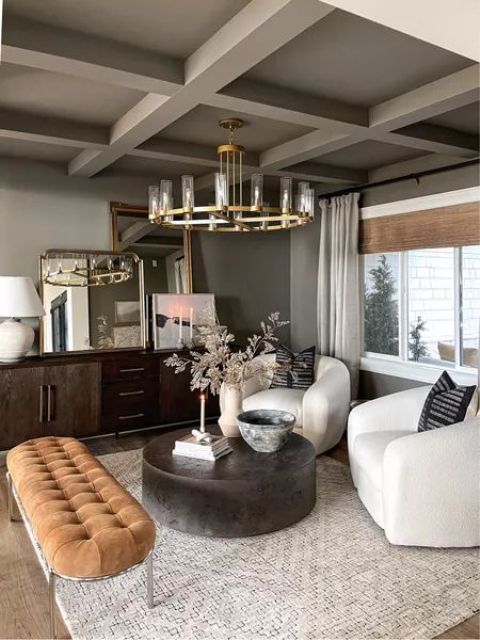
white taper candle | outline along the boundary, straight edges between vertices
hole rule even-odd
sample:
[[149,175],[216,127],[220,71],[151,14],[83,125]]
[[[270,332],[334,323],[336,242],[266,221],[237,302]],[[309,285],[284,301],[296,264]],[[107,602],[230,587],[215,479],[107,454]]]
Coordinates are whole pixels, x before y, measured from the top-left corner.
[[201,405],[200,410],[200,430],[203,434],[205,431],[205,406],[206,400],[205,395],[203,392],[200,396]]

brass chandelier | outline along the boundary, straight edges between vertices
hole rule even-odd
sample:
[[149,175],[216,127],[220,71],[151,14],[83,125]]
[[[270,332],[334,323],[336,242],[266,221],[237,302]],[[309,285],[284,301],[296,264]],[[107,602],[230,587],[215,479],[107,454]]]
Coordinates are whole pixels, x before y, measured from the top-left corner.
[[133,254],[110,254],[106,252],[88,252],[76,251],[59,253],[55,250],[49,250],[44,254],[42,279],[44,283],[66,287],[84,287],[101,286],[124,283],[134,277],[133,269],[134,259]]
[[219,157],[219,170],[215,175],[215,205],[207,206],[195,206],[194,180],[192,175],[181,176],[182,190],[182,208],[174,208],[171,180],[161,180],[159,185],[149,186],[149,219],[152,223],[171,228],[219,232],[273,231],[300,227],[313,220],[314,210],[314,191],[307,182],[299,182],[294,203],[292,199],[292,180],[289,176],[280,178],[280,198],[279,207],[272,207],[263,203],[263,175],[258,173],[251,174],[250,205],[244,204],[243,193],[243,161],[244,147],[233,142],[235,133],[244,124],[242,120],[235,118],[227,118],[219,121],[219,126],[228,130],[228,142],[217,147],[217,153]]

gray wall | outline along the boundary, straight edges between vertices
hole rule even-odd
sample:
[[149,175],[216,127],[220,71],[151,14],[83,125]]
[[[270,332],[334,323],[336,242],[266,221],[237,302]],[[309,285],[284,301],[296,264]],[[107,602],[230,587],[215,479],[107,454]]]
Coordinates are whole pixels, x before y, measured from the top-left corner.
[[[242,343],[247,335],[260,331],[259,324],[271,311],[279,311],[284,319],[289,319],[290,311],[290,279],[289,236],[287,232],[270,233],[220,234],[200,232],[193,232],[192,237],[193,261],[193,291],[207,291],[216,294],[217,308],[221,323],[229,326]],[[279,335],[283,342],[289,343],[289,329],[284,329]]]
[[[290,240],[291,307],[290,316],[292,322],[291,333],[292,348],[298,350],[317,343],[316,324],[316,311],[319,239],[320,229],[318,214],[315,222],[302,229],[292,232]],[[365,191],[362,195],[361,206],[369,206],[437,193],[472,187],[479,184],[478,166],[474,166],[422,178],[419,185],[413,180]],[[377,374],[370,374],[366,377],[362,371],[360,385],[360,394],[365,393],[370,397],[383,395],[417,385],[410,381]]]
[[109,201],[143,202],[146,197],[146,179],[102,176],[91,179],[67,177],[63,166],[0,158],[0,275],[29,275],[37,281],[37,256],[48,248],[110,249],[110,230]]

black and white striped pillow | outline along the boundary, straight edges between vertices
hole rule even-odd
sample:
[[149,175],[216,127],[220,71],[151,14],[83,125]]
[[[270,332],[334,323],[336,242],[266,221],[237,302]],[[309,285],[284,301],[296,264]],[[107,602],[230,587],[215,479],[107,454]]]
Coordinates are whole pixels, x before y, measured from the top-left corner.
[[273,379],[271,384],[271,388],[278,388],[307,389],[313,384],[314,380],[315,354],[316,350],[315,345],[297,354],[294,353],[281,344],[276,351],[276,364],[280,366],[275,371]]
[[457,423],[464,420],[470,403],[476,388],[475,386],[457,386],[445,370],[432,388],[426,399],[420,418],[418,426],[418,432],[430,430]]

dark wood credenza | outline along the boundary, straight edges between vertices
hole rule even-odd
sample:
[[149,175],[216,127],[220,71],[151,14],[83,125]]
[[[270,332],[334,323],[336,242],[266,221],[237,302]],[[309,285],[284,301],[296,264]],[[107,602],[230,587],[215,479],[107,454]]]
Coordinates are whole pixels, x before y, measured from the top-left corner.
[[[79,438],[193,421],[199,418],[199,395],[190,391],[188,373],[175,375],[174,370],[165,366],[164,361],[171,353],[167,351],[151,352],[124,352],[60,356],[34,357],[17,364],[0,364],[0,451],[8,449],[30,438],[48,435],[74,436]],[[207,417],[213,417],[219,414],[218,399],[210,396],[207,406]]]

